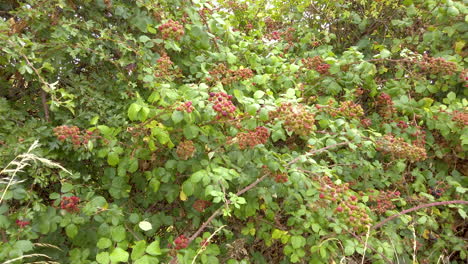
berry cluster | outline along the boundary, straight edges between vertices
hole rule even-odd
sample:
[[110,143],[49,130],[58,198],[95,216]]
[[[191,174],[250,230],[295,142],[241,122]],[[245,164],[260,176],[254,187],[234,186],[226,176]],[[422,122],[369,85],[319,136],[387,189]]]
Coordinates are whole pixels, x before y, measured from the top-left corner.
[[345,183],[341,185],[338,185],[332,182],[332,180],[328,177],[322,177],[319,199],[328,203],[333,203],[335,206],[336,204],[335,213],[349,225],[356,229],[358,229],[370,224],[372,221],[367,212],[365,207],[358,206],[358,198],[353,194],[349,188],[349,183]]
[[232,95],[229,95],[223,92],[220,92],[216,93],[212,92],[208,95],[210,95],[209,101],[213,103],[213,108],[218,114],[216,118],[219,119],[233,119],[236,108],[232,102]]
[[16,225],[20,228],[24,228],[26,226],[30,224],[30,221],[22,220],[17,219],[16,221]]
[[185,34],[183,26],[178,22],[173,20],[169,19],[169,21],[159,26],[158,29],[162,34],[162,38],[165,39],[171,39],[179,41],[184,34]]
[[445,191],[448,186],[447,183],[446,183],[442,181],[438,181],[436,186],[429,189],[429,193],[435,197],[437,199],[441,197]]
[[211,77],[207,77],[207,81],[217,83],[215,82],[220,82],[224,85],[228,85],[238,81],[249,79],[254,76],[253,75],[253,71],[251,69],[247,68],[243,68],[236,70],[227,69],[227,66],[224,64],[218,64],[212,71],[208,71]]
[[457,122],[461,127],[465,127],[468,126],[468,112],[466,111],[462,111],[456,110],[451,113],[452,117],[452,121]]
[[209,239],[204,239],[200,242],[200,246],[203,248],[207,247],[210,243],[208,240]]
[[172,62],[169,56],[165,53],[163,53],[159,59],[157,61],[157,66],[155,70],[155,74],[154,74],[156,78],[160,78],[171,79],[181,75],[181,70],[174,65],[174,62]]
[[284,103],[277,109],[269,113],[269,119],[272,120],[278,119],[284,121],[283,125],[286,130],[293,132],[299,135],[304,136],[309,135],[314,129],[315,115],[307,110],[303,104],[294,105],[291,103]]
[[361,122],[360,122],[362,126],[366,127],[366,128],[372,125],[372,120],[368,118],[361,119]]
[[391,118],[394,113],[396,112],[396,108],[394,107],[394,103],[392,100],[391,96],[385,93],[382,93],[378,96],[376,104],[377,106],[377,111],[381,117],[387,119]]
[[76,126],[69,126],[63,125],[61,126],[55,127],[53,130],[55,135],[60,141],[64,141],[68,139],[70,139],[74,146],[84,145],[87,144],[90,139],[92,138],[93,132],[88,130],[81,130]]
[[229,0],[229,1],[226,2],[227,6],[230,8],[234,11],[244,11],[248,9],[248,7],[247,3],[241,3],[243,2]]
[[176,153],[179,158],[183,160],[186,160],[194,156],[196,149],[194,144],[193,141],[189,140],[185,141],[182,141],[177,147]]
[[464,69],[463,72],[462,70],[459,77],[461,82],[465,82],[465,87],[468,88],[468,69]]
[[362,117],[364,113],[363,109],[360,104],[357,104],[351,101],[344,101],[340,103],[340,107],[338,108],[329,108],[330,110],[330,115],[334,117],[339,116],[341,116],[350,119]]
[[415,162],[424,160],[427,158],[427,154],[425,148],[405,142],[403,138],[396,137],[392,135],[385,135],[385,136],[376,141],[377,148],[376,149],[381,152],[385,154],[390,154],[394,157],[398,159],[407,159],[411,162]]
[[324,75],[328,74],[329,72],[330,65],[326,63],[325,62],[320,56],[314,56],[316,57],[309,58],[305,58],[301,60],[304,68],[311,70],[314,70]]
[[182,104],[175,109],[178,111],[180,111],[190,113],[194,110],[194,106],[193,108],[192,103],[191,101],[187,101],[182,103],[180,103]]
[[426,131],[423,130],[421,126],[415,125],[414,127],[418,130],[414,131],[416,132],[409,134],[416,139],[412,141],[413,146],[414,145],[423,148],[426,144]]
[[428,74],[445,74],[450,75],[454,73],[457,69],[457,67],[456,63],[451,62],[447,61],[443,58],[438,58],[430,57],[426,54],[424,54],[422,60],[414,61],[423,73]]
[[189,239],[183,235],[179,235],[174,241],[176,251],[177,250],[183,249],[188,247],[189,241]]
[[203,213],[205,209],[211,205],[211,203],[210,201],[202,200],[196,200],[193,205],[193,208],[197,211],[201,213],[202,211]]
[[278,31],[274,31],[266,35],[266,38],[270,40],[280,40],[281,38],[281,33]]
[[213,13],[213,9],[212,9],[205,7],[201,9],[198,12],[198,13],[203,20],[204,20]]
[[275,181],[275,182],[280,183],[286,183],[288,180],[288,174],[286,173],[276,173],[272,175]]
[[372,210],[381,213],[381,214],[386,212],[387,210],[391,210],[395,208],[396,206],[393,202],[392,200],[400,197],[400,192],[398,191],[385,191],[379,192],[376,194],[372,189],[371,193],[374,195],[369,195],[369,200],[373,205],[371,206]]
[[69,197],[62,197],[60,205],[61,205],[61,209],[63,209],[71,213],[73,212],[77,212],[79,211],[78,204],[80,202],[80,198],[76,196],[73,196]]
[[290,27],[285,30],[287,31],[281,32],[276,30],[271,32],[271,33],[266,34],[265,37],[270,40],[280,40],[282,39],[287,42],[292,46],[295,40],[294,34],[295,30],[295,29],[291,27]]
[[397,122],[397,127],[398,127],[403,130],[409,127],[410,126],[406,123],[408,122],[402,121],[401,120]]
[[268,129],[262,126],[258,127],[254,130],[242,133],[239,133],[236,137],[238,145],[241,150],[254,147],[257,145],[266,143],[270,135]]
[[266,17],[264,21],[266,27],[268,32],[275,31],[279,29],[283,26],[283,24],[282,22],[273,20],[271,17]]

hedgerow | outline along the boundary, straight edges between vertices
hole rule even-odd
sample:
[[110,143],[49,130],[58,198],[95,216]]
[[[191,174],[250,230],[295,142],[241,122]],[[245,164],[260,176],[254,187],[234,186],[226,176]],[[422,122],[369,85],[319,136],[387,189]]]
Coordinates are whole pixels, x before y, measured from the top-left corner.
[[0,261],[7,263],[170,263],[461,263],[467,262],[466,233],[468,122],[467,27],[468,10],[464,1],[412,0],[313,1],[295,0],[291,1],[119,0],[8,0],[0,3],[0,207]]

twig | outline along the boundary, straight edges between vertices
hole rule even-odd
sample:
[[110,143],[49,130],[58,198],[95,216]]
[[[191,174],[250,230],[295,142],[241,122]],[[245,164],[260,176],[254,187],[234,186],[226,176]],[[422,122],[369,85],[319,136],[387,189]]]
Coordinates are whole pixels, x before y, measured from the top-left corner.
[[452,200],[453,201],[432,202],[434,203],[424,204],[410,208],[393,215],[385,219],[372,227],[372,229],[377,229],[381,227],[390,221],[407,213],[418,210],[424,208],[435,206],[445,205],[452,204],[468,204],[468,201],[458,200]]
[[413,234],[413,260],[412,264],[416,264],[417,263],[416,260],[417,244],[416,236],[416,232],[414,226],[414,224],[413,224],[410,226]]
[[370,235],[370,226],[368,226],[368,230],[366,235],[366,239],[365,241],[363,254],[361,264],[364,264],[366,251],[367,249],[368,243],[368,239]]
[[195,261],[201,252],[203,252],[206,248],[206,246],[209,242],[214,236],[215,235],[225,227],[227,226],[225,225],[223,225],[213,232],[214,233],[210,235],[205,242],[203,242],[202,246],[198,251],[196,255],[192,261],[192,264],[196,263],[195,262]]
[[[389,259],[384,255],[380,252],[373,248],[372,246],[368,245],[367,247],[373,251],[381,256],[387,263],[394,264],[394,262]],[[352,232],[346,231],[350,234],[357,239],[362,243],[363,243],[362,239],[358,236]]]

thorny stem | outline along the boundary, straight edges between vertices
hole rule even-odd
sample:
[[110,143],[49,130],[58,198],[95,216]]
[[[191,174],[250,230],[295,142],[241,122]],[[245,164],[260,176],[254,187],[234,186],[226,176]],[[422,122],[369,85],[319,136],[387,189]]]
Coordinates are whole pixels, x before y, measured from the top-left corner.
[[414,211],[424,208],[435,206],[445,205],[452,204],[468,204],[468,201],[458,200],[453,200],[451,201],[447,201],[435,202],[421,205],[407,209],[393,215],[385,219],[379,223],[373,226],[372,229],[377,229],[381,227],[387,223],[388,222],[403,215],[408,213]]

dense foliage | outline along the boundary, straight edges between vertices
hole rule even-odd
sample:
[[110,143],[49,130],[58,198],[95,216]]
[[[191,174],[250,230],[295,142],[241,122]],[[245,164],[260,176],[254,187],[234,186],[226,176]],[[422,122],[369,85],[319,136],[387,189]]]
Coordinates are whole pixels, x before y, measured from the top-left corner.
[[139,263],[467,263],[467,215],[468,77],[467,63],[468,9],[464,0],[269,0],[228,1],[178,0],[3,0],[0,4],[0,166],[0,261],[7,263]]

